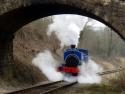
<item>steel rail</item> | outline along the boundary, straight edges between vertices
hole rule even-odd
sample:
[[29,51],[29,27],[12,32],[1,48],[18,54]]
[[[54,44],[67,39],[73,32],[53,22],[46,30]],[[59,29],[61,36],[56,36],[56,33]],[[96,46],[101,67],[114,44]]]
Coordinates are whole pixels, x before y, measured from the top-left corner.
[[37,85],[27,88],[19,90],[8,92],[3,94],[47,94],[55,91],[56,90],[66,87],[76,84],[78,82],[74,82],[70,83],[62,81],[57,81],[59,82],[51,82],[47,84],[41,85]]
[[71,86],[77,83],[78,82],[73,82],[69,83],[67,82],[63,85],[58,86],[54,88],[53,88],[39,94],[50,94],[62,88]]
[[[54,92],[56,90],[61,89],[61,88],[70,86],[75,84],[78,82],[67,83],[69,82],[60,81],[56,81],[58,82],[45,82],[44,84],[42,83],[37,84],[29,87],[18,90],[12,91],[5,93],[2,94],[46,94]],[[119,72],[125,70],[125,68],[118,68],[120,69],[115,69],[102,72],[100,72],[96,73],[100,76],[106,75],[109,74]]]
[[120,69],[115,69],[102,72],[97,73],[99,76],[100,74],[100,76],[109,74],[119,72],[125,70],[125,68],[118,68]]
[[25,91],[23,90],[28,90],[38,87],[42,87],[40,86],[44,87],[48,85],[56,84],[57,83],[62,82],[60,81],[53,82],[49,81],[44,81],[46,82],[41,82],[37,84],[26,87],[20,89],[9,91],[3,94],[11,94],[15,93],[16,94],[18,92]]

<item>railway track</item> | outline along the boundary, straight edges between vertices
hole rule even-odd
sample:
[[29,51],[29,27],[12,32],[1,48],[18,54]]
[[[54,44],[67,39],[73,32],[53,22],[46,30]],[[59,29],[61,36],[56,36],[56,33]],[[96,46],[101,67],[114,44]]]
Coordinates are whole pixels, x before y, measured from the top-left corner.
[[113,73],[119,72],[125,70],[125,68],[120,68],[118,69],[110,70],[102,72],[96,73],[101,76]]
[[[69,82],[60,81],[56,81],[58,82],[46,82],[37,84],[29,87],[18,90],[12,91],[5,93],[2,94],[48,94],[49,92],[49,94],[55,91],[56,90],[61,89],[61,88],[70,86],[75,84],[78,82],[67,83]],[[118,68],[120,69],[111,70],[98,73],[97,74],[101,76],[113,73],[119,72],[123,70],[125,70],[125,68]]]
[[58,81],[56,82],[52,82],[44,84],[34,85],[34,86],[19,90],[13,91],[11,91],[3,94],[46,94],[54,92],[56,90],[66,87],[76,84],[76,82],[69,83],[67,82],[62,81]]

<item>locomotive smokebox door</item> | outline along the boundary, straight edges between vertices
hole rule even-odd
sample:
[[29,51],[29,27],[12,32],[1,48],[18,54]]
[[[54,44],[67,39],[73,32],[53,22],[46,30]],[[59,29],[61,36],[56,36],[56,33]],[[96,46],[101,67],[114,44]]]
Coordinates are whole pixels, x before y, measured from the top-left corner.
[[75,46],[77,45],[73,45],[72,43],[71,47],[72,49],[77,47]]

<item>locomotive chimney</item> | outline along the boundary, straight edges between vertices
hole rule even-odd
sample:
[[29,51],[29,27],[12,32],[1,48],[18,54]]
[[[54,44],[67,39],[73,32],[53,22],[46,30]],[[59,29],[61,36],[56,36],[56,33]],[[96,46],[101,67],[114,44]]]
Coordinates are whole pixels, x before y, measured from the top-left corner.
[[72,43],[71,47],[72,49],[77,47],[75,46],[77,45],[73,45]]

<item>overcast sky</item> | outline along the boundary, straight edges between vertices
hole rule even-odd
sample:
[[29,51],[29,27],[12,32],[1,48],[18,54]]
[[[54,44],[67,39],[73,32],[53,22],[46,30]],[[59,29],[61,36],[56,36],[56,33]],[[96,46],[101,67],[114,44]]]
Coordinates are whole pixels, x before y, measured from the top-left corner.
[[106,25],[98,21],[93,19],[93,20],[88,23],[88,25],[89,25],[95,29],[96,28],[98,30],[106,27]]

